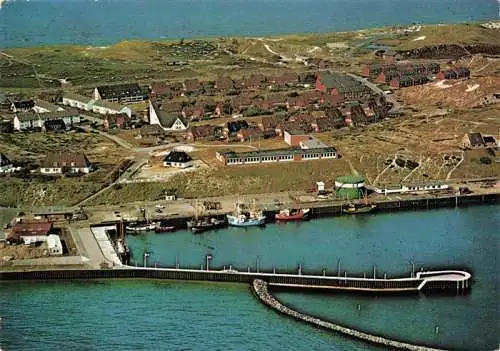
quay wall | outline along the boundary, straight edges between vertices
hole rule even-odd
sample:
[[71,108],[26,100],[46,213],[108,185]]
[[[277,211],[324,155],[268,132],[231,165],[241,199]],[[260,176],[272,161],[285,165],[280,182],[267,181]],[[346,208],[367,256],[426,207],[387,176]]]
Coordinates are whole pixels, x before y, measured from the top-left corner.
[[315,326],[341,333],[347,336],[359,339],[371,343],[381,345],[385,347],[405,350],[420,351],[431,351],[442,350],[426,346],[415,345],[390,339],[380,336],[370,334],[319,319],[294,310],[284,305],[268,292],[268,283],[257,279],[252,282],[253,291],[262,303],[280,313]]
[[[422,198],[417,196],[413,199],[389,200],[383,200],[374,202],[378,206],[370,213],[376,213],[417,210],[427,210],[441,208],[466,207],[466,206],[488,204],[500,204],[500,193],[498,194],[489,194],[449,195],[440,195],[433,197]],[[311,208],[311,218],[329,217],[347,215],[342,211],[346,204],[333,203],[332,201],[325,200],[316,202],[304,202],[299,204],[303,208]],[[161,220],[180,229],[185,229],[187,226],[186,222],[191,219],[191,216],[178,216],[157,217]],[[274,216],[279,210],[264,209],[264,213],[267,218],[267,222],[275,222]],[[225,218],[226,212],[222,211],[209,211],[210,215],[221,219]],[[112,223],[119,223],[117,221]]]

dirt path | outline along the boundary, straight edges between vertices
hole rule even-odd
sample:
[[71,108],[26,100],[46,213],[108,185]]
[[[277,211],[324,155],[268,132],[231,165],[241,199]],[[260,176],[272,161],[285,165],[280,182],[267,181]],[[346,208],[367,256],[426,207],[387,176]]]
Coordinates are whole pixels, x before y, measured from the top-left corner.
[[461,165],[464,160],[464,155],[465,157],[463,150],[461,153],[461,158],[459,162],[455,165],[455,167],[449,171],[446,177],[446,181],[447,180],[451,179],[451,177],[454,171]]
[[389,169],[391,165],[395,165],[395,162],[397,158],[397,154],[398,153],[394,154],[394,157],[391,163],[384,168],[376,177],[373,182],[372,185],[376,185],[378,182],[381,176]]

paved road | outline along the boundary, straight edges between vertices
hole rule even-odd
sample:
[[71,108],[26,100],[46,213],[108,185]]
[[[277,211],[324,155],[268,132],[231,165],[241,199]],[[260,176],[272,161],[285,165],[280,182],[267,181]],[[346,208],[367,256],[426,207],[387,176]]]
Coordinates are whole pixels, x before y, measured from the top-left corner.
[[381,89],[376,85],[372,83],[365,78],[349,73],[346,74],[348,75],[362,83],[368,87],[375,93],[385,97],[386,101],[390,102],[393,106],[389,112],[390,113],[398,113],[401,108],[401,104],[395,99],[393,95],[389,94],[387,94]]

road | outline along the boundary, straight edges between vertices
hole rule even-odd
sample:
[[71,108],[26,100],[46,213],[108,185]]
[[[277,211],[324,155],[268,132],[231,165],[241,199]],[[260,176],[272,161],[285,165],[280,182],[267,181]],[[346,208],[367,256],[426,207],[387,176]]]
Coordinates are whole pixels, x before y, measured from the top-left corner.
[[395,99],[393,95],[389,94],[387,94],[381,89],[376,85],[372,83],[365,78],[356,75],[351,73],[346,74],[350,76],[365,85],[369,88],[375,93],[385,97],[386,101],[392,104],[393,107],[388,111],[390,114],[394,113],[398,113],[401,108],[401,104]]

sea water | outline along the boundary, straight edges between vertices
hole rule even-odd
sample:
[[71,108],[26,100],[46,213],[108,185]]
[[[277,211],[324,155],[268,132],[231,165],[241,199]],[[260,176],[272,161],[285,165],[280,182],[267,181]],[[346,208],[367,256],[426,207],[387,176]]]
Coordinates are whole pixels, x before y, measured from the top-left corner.
[[[205,255],[212,254],[211,269],[220,269],[230,264],[237,270],[273,271],[273,267],[294,271],[300,263],[305,273],[327,270],[327,274],[336,275],[340,266],[341,274],[372,275],[375,264],[377,276],[400,274],[410,276],[412,261],[417,268],[464,268],[473,274],[471,293],[464,295],[413,294],[401,296],[342,293],[275,292],[279,299],[299,310],[345,325],[401,340],[461,350],[493,350],[499,343],[499,242],[500,206],[480,206],[467,208],[355,216],[348,216],[248,229],[232,228],[196,235],[183,231],[161,234],[150,233],[127,238],[133,253],[133,264],[142,265],[145,250],[152,254],[145,263],[198,268],[205,263]],[[206,350],[375,350],[379,348],[292,320],[262,306],[246,285],[214,283],[127,280],[96,282],[3,282],[0,291],[0,347],[10,350],[47,350],[62,349],[85,350]]]
[[122,40],[139,39],[173,39],[216,36],[252,36],[275,35],[291,33],[345,31],[390,25],[417,23],[450,23],[498,19],[499,5],[496,0],[146,0],[95,0],[11,0],[3,2],[0,11],[0,47],[21,47],[54,44],[75,44],[108,45]]

